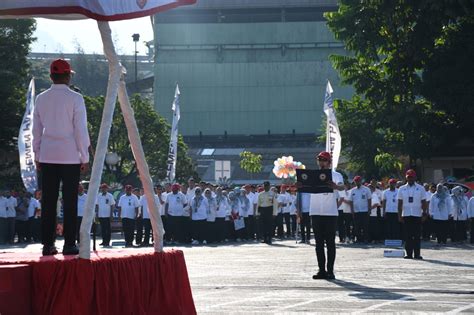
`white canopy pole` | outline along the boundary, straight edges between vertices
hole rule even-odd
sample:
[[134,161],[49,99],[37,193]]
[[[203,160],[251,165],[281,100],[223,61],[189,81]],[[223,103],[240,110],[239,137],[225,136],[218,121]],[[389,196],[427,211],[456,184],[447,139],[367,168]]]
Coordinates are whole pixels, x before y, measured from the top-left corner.
[[80,230],[80,246],[79,257],[85,259],[90,259],[90,233],[93,220],[95,216],[95,207],[104,165],[105,156],[107,152],[109,138],[118,91],[119,84],[122,68],[115,50],[111,35],[111,31],[108,22],[102,22],[98,21],[98,25],[104,46],[104,53],[109,63],[109,76],[106,96],[97,144],[88,191],[84,214]]
[[149,168],[147,163],[145,157],[139,134],[138,128],[134,116],[134,112],[130,104],[123,75],[122,76],[119,86],[119,91],[118,96],[120,105],[126,125],[131,146],[147,201],[153,231],[155,252],[159,252],[163,251],[163,240],[164,230],[163,225],[154,196],[153,183],[149,172]]

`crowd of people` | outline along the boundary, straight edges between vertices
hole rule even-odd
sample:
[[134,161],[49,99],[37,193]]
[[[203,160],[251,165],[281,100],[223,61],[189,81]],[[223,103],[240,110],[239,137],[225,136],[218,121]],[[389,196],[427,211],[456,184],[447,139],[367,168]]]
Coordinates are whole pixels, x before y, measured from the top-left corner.
[[[241,187],[224,187],[203,182],[197,183],[191,178],[187,183],[155,185],[155,197],[165,229],[164,244],[201,244],[250,241],[259,241],[271,243],[273,239],[296,239],[301,243],[311,244],[310,194],[297,192],[296,185],[271,186],[269,182],[259,185],[245,185]],[[405,183],[392,178],[386,183],[373,180],[365,184],[361,176],[355,176],[351,182],[346,181],[344,190],[337,191],[339,214],[337,224],[339,243],[358,244],[381,243],[385,240],[405,239],[403,226],[398,207],[400,187]],[[442,184],[424,184],[422,188],[426,203],[426,213],[422,218],[422,228],[420,236],[423,240],[436,240],[439,245],[447,244],[448,240],[456,244],[468,241],[474,244],[474,196],[470,200],[459,185],[450,190]],[[151,246],[153,239],[152,230],[146,197],[141,189],[126,185],[116,201],[107,184],[102,184],[96,205],[96,221],[100,226],[103,247],[111,246],[112,220],[121,220],[121,226],[127,247],[138,246]],[[41,242],[41,191],[35,193],[6,191],[0,197],[0,244]],[[78,193],[77,240],[79,242],[79,229],[84,211],[87,194],[83,186],[79,184]],[[63,204],[58,200],[58,215]]]

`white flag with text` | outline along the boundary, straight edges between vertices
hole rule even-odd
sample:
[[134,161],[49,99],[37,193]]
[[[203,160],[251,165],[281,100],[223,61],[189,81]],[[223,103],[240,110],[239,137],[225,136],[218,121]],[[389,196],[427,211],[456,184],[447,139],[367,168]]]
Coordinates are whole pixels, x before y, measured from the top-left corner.
[[180,117],[179,99],[180,93],[178,85],[176,85],[174,100],[172,106],[173,117],[168,155],[167,162],[167,178],[169,182],[173,182],[175,178],[176,172],[177,155],[178,141],[178,124]]
[[331,85],[329,81],[327,83],[324,101],[324,111],[327,117],[326,136],[326,151],[331,153],[332,159],[332,164],[333,170],[337,168],[340,156],[341,148],[341,137],[333,104],[333,100],[332,96],[333,90]]

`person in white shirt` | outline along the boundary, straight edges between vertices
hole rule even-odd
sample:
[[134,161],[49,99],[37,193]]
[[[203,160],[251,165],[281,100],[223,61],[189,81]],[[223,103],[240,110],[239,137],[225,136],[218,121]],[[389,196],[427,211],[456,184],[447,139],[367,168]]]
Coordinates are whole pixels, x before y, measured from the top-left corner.
[[449,226],[448,221],[452,206],[450,196],[448,192],[448,189],[441,184],[436,185],[436,191],[431,198],[429,205],[429,214],[433,221],[432,221],[434,226],[438,244],[447,244],[447,234]]
[[235,230],[235,225],[234,221],[243,218],[242,208],[241,203],[239,199],[240,192],[240,188],[236,187],[235,189],[228,194],[230,210],[231,225],[231,229],[230,238],[238,242],[239,242],[243,239],[244,235],[243,230],[245,229]]
[[189,227],[188,223],[189,219],[189,215],[185,218],[185,208],[188,207],[188,199],[185,194],[180,191],[180,184],[173,184],[171,187],[171,193],[167,194],[166,198],[165,207],[165,215],[167,216],[168,226],[168,230],[166,232],[171,243],[176,242],[185,243],[189,241],[188,235],[189,231],[184,230]]
[[207,217],[206,222],[207,220],[205,231],[206,229],[206,236],[205,238],[207,242],[211,243],[216,242],[217,238],[216,239],[217,230],[216,226],[217,206],[217,202],[215,197],[214,199],[211,189],[207,188],[204,191],[204,197],[207,199],[208,203],[207,213]]
[[416,178],[416,172],[410,168],[405,174],[407,183],[399,188],[397,197],[398,201],[398,213],[400,222],[404,225],[405,237],[405,246],[406,254],[405,259],[423,259],[421,255],[421,243],[420,239],[421,235],[421,225],[422,217],[426,215],[427,210],[426,197],[426,192],[423,187],[415,182]]
[[38,242],[41,240],[40,237],[39,231],[37,228],[37,223],[39,223],[39,218],[38,213],[40,208],[40,204],[38,200],[31,195],[30,196],[30,200],[28,208],[28,241]]
[[240,203],[241,209],[240,207],[239,215],[244,218],[244,222],[245,226],[242,232],[242,239],[248,239],[248,232],[250,223],[249,222],[249,213],[253,207],[252,203],[247,196],[246,191],[245,189],[240,189],[238,192],[238,196]]
[[68,86],[70,82],[72,70],[68,62],[62,59],[57,59],[50,64],[50,77],[53,82],[52,87],[38,95],[35,102],[33,125],[33,150],[35,154],[37,169],[41,172],[42,188],[42,233],[43,255],[54,255],[58,253],[55,246],[56,222],[56,205],[58,197],[60,184],[62,181],[62,194],[64,201],[64,236],[65,240],[63,250],[64,255],[77,254],[79,251],[75,243],[76,237],[77,198],[80,173],[88,171],[90,141],[87,126],[87,118],[84,100],[81,94],[71,90]]
[[357,243],[366,243],[368,240],[369,214],[370,216],[369,209],[371,209],[371,199],[372,195],[370,189],[362,185],[362,180],[361,176],[355,176],[353,180],[356,186],[350,190],[349,194],[349,198],[351,202],[351,211],[354,217],[354,235]]
[[468,216],[468,219],[470,223],[470,243],[473,244],[474,244],[474,196],[472,197],[471,197],[468,204],[468,208],[467,212]]
[[[283,184],[280,187],[280,192],[277,197],[278,207],[278,213],[275,219],[275,225],[277,232],[277,237],[282,238],[284,237],[284,228],[283,224],[284,218],[284,212],[288,204],[287,192],[287,185]],[[287,231],[289,228],[289,214],[288,217],[288,224]]]
[[[316,247],[316,253],[319,270],[317,274],[313,275],[313,279],[335,279],[334,270],[334,266],[336,254],[335,238],[336,234],[338,211],[338,191],[344,189],[342,174],[332,170],[332,182],[329,183],[333,189],[332,193],[311,194],[310,203],[310,212],[312,223],[313,232],[315,233]],[[331,169],[331,162],[332,158],[330,153],[323,151],[317,155],[317,162],[320,169]],[[325,243],[327,248],[327,266],[326,264]]]
[[466,228],[466,222],[468,218],[467,211],[469,200],[465,195],[464,190],[461,186],[457,186],[452,189],[452,193],[451,197],[452,201],[451,216],[453,220],[454,224],[454,230],[451,237],[451,241],[462,243],[467,239]]
[[295,238],[297,231],[297,218],[296,199],[297,199],[296,194],[296,187],[292,186],[291,188],[290,186],[289,200],[290,198],[289,210],[291,225],[291,237]]
[[207,213],[209,206],[208,200],[203,196],[201,187],[196,187],[195,191],[195,195],[191,201],[190,210],[191,210],[192,230],[192,245],[198,245],[202,242],[203,245],[207,244],[206,235],[206,229]]
[[116,203],[113,195],[108,192],[108,185],[104,182],[100,187],[100,192],[97,197],[96,208],[99,221],[101,229],[102,241],[101,246],[108,247],[110,246],[111,234],[111,220],[113,213],[114,208]]
[[[141,247],[146,247],[150,246],[150,238],[152,229],[147,199],[145,194],[143,193],[140,198],[140,204],[141,214],[144,231],[143,237],[140,244]],[[155,194],[153,195],[158,208],[159,215],[160,215],[164,224],[167,220],[163,220],[164,216],[164,202],[162,199],[162,185],[155,185]],[[166,228],[165,231],[166,233]]]
[[16,208],[18,205],[17,199],[12,195],[11,191],[7,190],[5,194],[6,202],[6,206],[7,228],[7,241],[10,245],[14,243],[15,234]]
[[18,236],[18,243],[24,243],[28,241],[28,211],[30,200],[31,194],[23,191],[19,191],[17,201],[16,214],[15,231]]
[[282,207],[282,213],[285,230],[284,237],[289,239],[292,235],[291,222],[291,216],[290,212],[292,204],[292,199],[290,193],[289,194],[290,187],[284,184],[285,190],[280,193],[284,195],[284,202],[286,205]]
[[401,240],[401,228],[400,223],[398,219],[398,200],[397,202],[398,189],[396,188],[397,180],[393,178],[389,180],[389,188],[383,192],[383,198],[382,202],[383,212],[383,216],[385,220],[384,224],[385,234],[385,239],[392,240]]
[[221,242],[229,239],[228,238],[226,220],[230,213],[230,208],[228,198],[223,194],[223,190],[220,186],[216,190],[216,207],[217,205],[216,212],[216,241]]
[[135,227],[135,219],[138,214],[140,204],[138,199],[136,195],[132,194],[132,185],[125,185],[125,194],[121,196],[118,203],[119,215],[122,221],[122,226],[126,244],[125,247],[132,247],[133,243]]
[[8,230],[7,215],[7,200],[4,196],[4,192],[0,192],[0,245],[2,245],[6,244],[8,239],[7,234]]
[[[433,224],[431,219],[429,215],[422,220],[422,239],[425,241],[430,241],[431,239],[431,235],[433,231]],[[433,194],[436,190],[436,186],[433,184],[424,183],[423,186],[425,189],[426,193],[426,197],[427,209],[429,209],[430,200],[431,200]],[[430,190],[433,189],[433,191]]]
[[339,228],[339,235],[341,243],[354,241],[353,228],[353,215],[351,211],[351,206],[350,195],[349,193],[352,188],[350,183],[347,180],[344,185],[345,189],[338,192],[339,196],[339,214],[338,221],[340,220],[342,221],[341,225],[343,226]]
[[255,230],[256,222],[255,216],[256,206],[256,202],[257,195],[253,192],[252,191],[252,186],[248,184],[244,186],[245,191],[244,192],[249,201],[249,205],[247,217],[245,220],[245,224],[247,229],[247,239],[251,240],[255,240],[256,236],[256,228]]
[[77,243],[80,243],[80,229],[85,208],[85,204],[87,199],[87,195],[84,191],[84,188],[82,184],[79,184],[78,187],[77,211],[77,216],[76,233]]
[[310,244],[311,232],[311,220],[309,212],[310,212],[310,201],[311,195],[308,193],[303,193],[299,192],[301,193],[297,193],[296,206],[297,204],[297,213],[300,218],[301,239],[300,243],[306,244]]
[[381,207],[382,209],[382,203],[379,198],[379,194],[375,192],[376,188],[372,185],[374,184],[369,184],[368,187],[371,191],[372,196],[371,197],[371,208],[369,220],[369,242],[378,243],[383,240],[383,225],[382,212]]

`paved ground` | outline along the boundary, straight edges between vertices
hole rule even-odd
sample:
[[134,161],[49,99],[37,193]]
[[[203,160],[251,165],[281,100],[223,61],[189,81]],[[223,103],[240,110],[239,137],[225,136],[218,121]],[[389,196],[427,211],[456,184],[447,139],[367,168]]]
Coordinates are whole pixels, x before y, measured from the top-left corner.
[[[335,271],[337,281],[313,280],[311,276],[316,272],[316,260],[313,246],[296,244],[294,240],[276,241],[272,246],[255,243],[221,245],[217,246],[175,247],[184,251],[195,302],[198,314],[280,314],[303,313],[391,313],[395,312],[446,313],[474,313],[474,246],[468,245],[437,249],[430,243],[423,243],[423,261],[406,260],[399,258],[383,258],[383,246],[372,246],[338,245]],[[29,245],[25,248],[16,250],[41,250],[40,245]],[[1,246],[0,252],[13,249]]]

